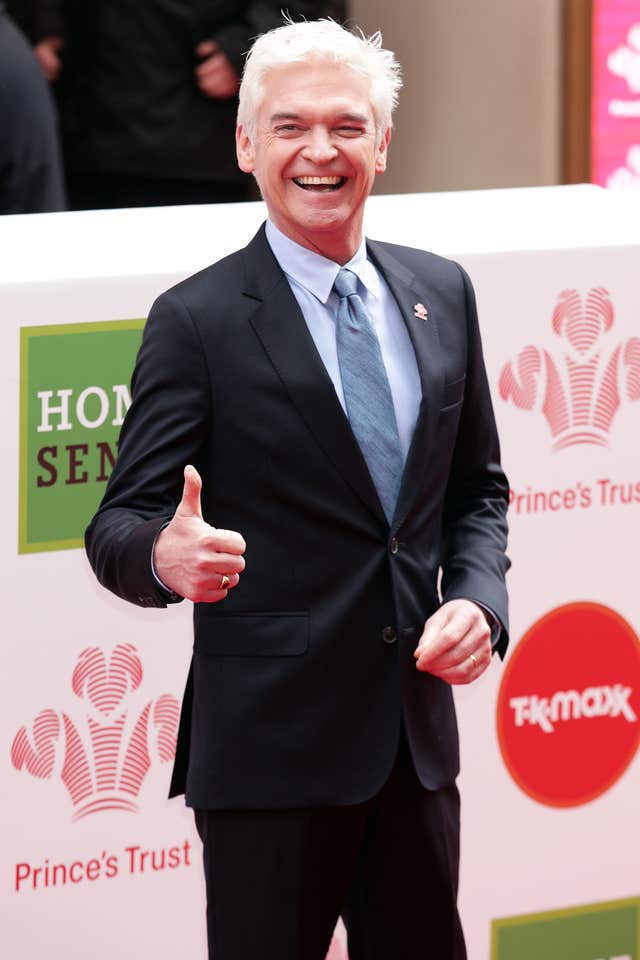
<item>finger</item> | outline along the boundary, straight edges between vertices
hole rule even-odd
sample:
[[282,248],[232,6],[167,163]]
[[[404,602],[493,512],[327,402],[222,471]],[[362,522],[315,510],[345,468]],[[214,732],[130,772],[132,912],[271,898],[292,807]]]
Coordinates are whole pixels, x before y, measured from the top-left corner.
[[[431,672],[448,667],[456,666],[472,654],[485,657],[491,655],[491,630],[483,615],[476,615],[474,608],[463,608],[452,617],[443,629],[445,635],[460,637],[457,641],[442,649],[440,653],[434,653],[433,649],[427,650],[422,662],[426,665]],[[422,656],[418,656],[419,662]]]
[[479,624],[473,626],[465,635],[462,640],[449,648],[436,657],[421,662],[420,657],[417,662],[426,666],[430,672],[437,673],[442,670],[460,665],[470,658],[475,658],[476,662],[481,659],[486,661],[491,655],[490,632],[485,626]]
[[226,573],[221,575],[220,580],[220,589],[225,589],[229,590],[234,588],[238,585],[240,581],[240,576],[236,573]]
[[436,674],[441,679],[453,685],[463,685],[471,683],[480,677],[486,670],[492,658],[490,657],[476,657],[475,663],[469,656],[459,665],[441,671]]
[[436,640],[447,621],[447,612],[444,608],[440,608],[430,617],[426,621],[422,635],[414,652],[414,657],[417,659],[426,651],[431,649]]
[[195,52],[197,57],[200,58],[208,57],[219,51],[219,45],[214,41],[210,40],[206,40],[200,42],[196,47]]
[[219,528],[210,528],[210,532],[204,541],[204,546],[212,550],[218,554],[228,554],[235,557],[241,556],[246,551],[246,544],[244,539],[237,531],[231,531]]
[[239,585],[240,578],[238,574],[226,573],[228,574],[214,574],[211,580],[203,582],[194,588],[191,598],[196,602],[202,602],[213,603],[225,598],[229,591]]
[[36,56],[42,71],[45,77],[49,82],[55,79],[56,71],[56,66],[47,50],[36,51]]
[[187,465],[184,470],[184,484],[182,497],[177,509],[176,514],[182,517],[197,517],[202,519],[201,498],[202,481],[198,472],[192,465]]
[[188,598],[197,603],[216,603],[226,598],[228,590],[212,589],[203,588],[201,591],[194,591],[192,595]]
[[417,660],[424,655],[424,663],[432,662],[455,646],[466,637],[469,644],[482,642],[484,638],[490,636],[485,612],[474,602],[464,599],[456,599],[445,603],[425,624],[425,629],[414,654]]
[[239,584],[240,578],[238,574],[234,573],[215,573],[212,577],[205,590],[206,593],[225,591],[235,588]]
[[195,559],[196,568],[198,572],[198,576],[203,580],[211,579],[223,574],[238,573],[242,573],[245,567],[245,562],[242,556],[225,553],[219,553],[204,550],[206,551],[200,551]]
[[442,607],[425,625],[425,630],[413,656],[423,664],[428,664],[458,644],[468,631],[470,624],[470,618],[458,609]]
[[212,80],[202,81],[198,81],[198,87],[201,92],[210,99],[225,100],[229,99],[235,96],[239,85],[235,82],[231,83],[222,82],[216,79],[214,83]]
[[201,62],[196,69],[196,75],[201,79],[214,76],[218,74],[222,75],[225,71],[225,57],[221,54],[214,54]]
[[489,649],[490,631],[485,621],[459,611],[448,622],[430,647],[418,654],[417,661],[420,669],[428,669],[431,673],[442,667],[454,666],[462,662],[472,653],[483,648]]
[[231,573],[221,574],[220,581],[220,589],[225,589],[229,590],[234,588],[239,585],[240,580],[240,576],[237,574]]

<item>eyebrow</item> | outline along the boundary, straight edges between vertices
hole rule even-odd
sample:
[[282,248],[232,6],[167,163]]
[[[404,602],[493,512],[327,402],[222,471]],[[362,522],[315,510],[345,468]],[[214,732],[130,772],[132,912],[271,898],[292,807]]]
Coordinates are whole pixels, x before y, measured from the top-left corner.
[[[337,115],[336,120],[343,121],[348,121],[361,124],[366,125],[368,121],[368,117],[364,114],[345,112]],[[293,112],[280,112],[272,115],[270,119],[271,124],[278,122],[289,120],[297,120],[302,119],[301,115]]]

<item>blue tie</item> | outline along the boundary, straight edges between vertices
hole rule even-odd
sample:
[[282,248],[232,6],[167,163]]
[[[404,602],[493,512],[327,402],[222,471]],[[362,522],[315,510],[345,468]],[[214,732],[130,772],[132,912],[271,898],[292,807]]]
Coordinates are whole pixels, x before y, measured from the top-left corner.
[[356,291],[358,279],[352,271],[342,268],[336,277],[334,288],[340,298],[336,328],[337,351],[343,390],[348,416],[353,432],[359,444],[389,523],[394,514],[403,471],[403,459],[392,397],[378,339],[363,302]]

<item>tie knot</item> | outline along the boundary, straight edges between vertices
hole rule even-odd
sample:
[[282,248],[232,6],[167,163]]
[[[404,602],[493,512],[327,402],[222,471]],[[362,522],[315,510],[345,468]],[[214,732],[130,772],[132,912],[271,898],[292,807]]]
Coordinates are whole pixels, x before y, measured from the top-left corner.
[[336,277],[334,284],[334,288],[337,294],[342,298],[347,297],[356,293],[358,280],[357,276],[351,271],[345,268],[341,268]]

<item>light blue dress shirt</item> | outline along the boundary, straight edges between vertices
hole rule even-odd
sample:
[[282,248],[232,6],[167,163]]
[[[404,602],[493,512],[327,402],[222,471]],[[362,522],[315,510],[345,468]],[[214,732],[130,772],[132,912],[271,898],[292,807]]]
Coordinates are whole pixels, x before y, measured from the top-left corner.
[[421,402],[421,384],[415,354],[406,326],[396,302],[384,279],[367,257],[364,237],[352,259],[343,266],[298,244],[283,234],[270,220],[266,222],[266,235],[270,246],[292,289],[319,354],[330,377],[341,405],[346,412],[336,346],[336,322],[339,298],[332,288],[341,266],[350,269],[358,278],[358,290],[379,339],[383,360],[390,386],[403,458],[406,462]]

